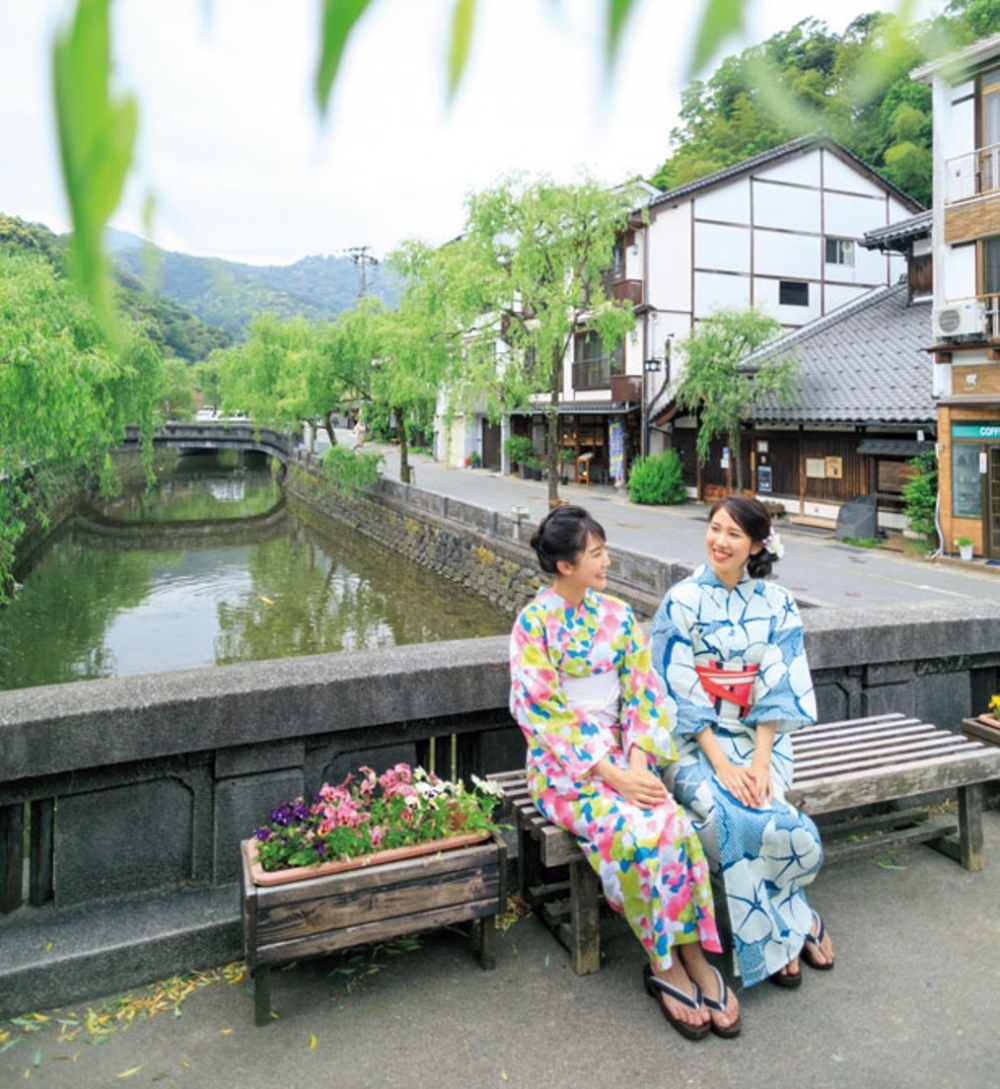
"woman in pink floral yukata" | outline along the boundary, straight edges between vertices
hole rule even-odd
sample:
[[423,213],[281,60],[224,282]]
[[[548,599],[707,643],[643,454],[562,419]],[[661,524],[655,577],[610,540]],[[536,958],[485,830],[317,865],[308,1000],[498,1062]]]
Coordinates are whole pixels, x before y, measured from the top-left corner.
[[643,983],[670,1022],[683,1036],[698,1040],[711,1031],[724,1038],[740,1033],[738,1003],[719,972],[708,963],[702,950],[721,952],[714,916],[707,864],[699,841],[684,813],[669,796],[656,770],[678,759],[670,735],[675,709],[652,668],[649,647],[629,605],[603,593],[610,564],[603,528],[581,507],[559,506],[542,521],[531,540],[543,572],[556,576],[552,587],[542,590],[517,618],[511,634],[511,710],[527,739],[527,780],[532,797],[545,818],[576,836],[612,907],[625,916],[649,957]]

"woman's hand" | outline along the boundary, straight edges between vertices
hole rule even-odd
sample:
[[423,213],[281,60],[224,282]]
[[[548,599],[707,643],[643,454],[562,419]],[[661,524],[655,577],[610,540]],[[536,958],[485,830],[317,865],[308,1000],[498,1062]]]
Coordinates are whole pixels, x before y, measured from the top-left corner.
[[764,808],[773,801],[774,793],[769,760],[760,758],[756,752],[750,769],[755,785],[755,797],[752,805],[757,808]]
[[665,785],[659,777],[647,769],[645,755],[640,753],[641,761],[634,756],[640,750],[634,749],[630,755],[630,766],[628,770],[618,767],[605,757],[596,764],[594,770],[608,785],[630,803],[646,809],[653,808],[666,802],[668,795]]
[[715,774],[722,785],[731,795],[744,805],[750,808],[759,808],[758,795],[758,786],[752,769],[735,765],[724,758],[714,768]]

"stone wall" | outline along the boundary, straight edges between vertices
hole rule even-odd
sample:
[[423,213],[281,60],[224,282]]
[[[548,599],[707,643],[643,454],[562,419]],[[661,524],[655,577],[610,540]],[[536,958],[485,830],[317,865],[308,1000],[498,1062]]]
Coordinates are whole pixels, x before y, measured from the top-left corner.
[[[290,472],[285,482],[286,491],[306,502],[315,509],[482,596],[514,615],[549,579],[539,573],[534,551],[527,544],[534,526],[526,522],[520,525],[510,516],[383,478],[375,489],[354,495],[333,495],[312,468],[313,462],[306,457]],[[651,617],[668,587],[691,572],[691,565],[613,547],[609,548],[614,562],[609,579],[609,591],[627,600],[642,619]]]

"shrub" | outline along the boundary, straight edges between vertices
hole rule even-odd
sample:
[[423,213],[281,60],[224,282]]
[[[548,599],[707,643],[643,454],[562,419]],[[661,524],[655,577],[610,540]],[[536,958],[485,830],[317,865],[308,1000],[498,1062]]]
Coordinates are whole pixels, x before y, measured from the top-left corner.
[[915,533],[929,537],[936,533],[935,518],[935,510],[938,480],[936,457],[934,453],[926,452],[911,460],[909,464],[915,467],[915,473],[903,488],[904,512],[911,530]]
[[670,505],[684,502],[687,497],[683,476],[683,468],[679,455],[672,449],[660,454],[636,459],[631,468],[628,483],[630,499],[633,503],[651,505]]
[[531,439],[526,436],[511,435],[504,441],[504,449],[511,461],[518,465],[524,464],[530,459],[534,457],[534,448]]
[[352,496],[364,488],[372,487],[378,480],[384,460],[381,454],[348,449],[342,446],[333,446],[324,454],[322,462],[323,475],[330,490]]

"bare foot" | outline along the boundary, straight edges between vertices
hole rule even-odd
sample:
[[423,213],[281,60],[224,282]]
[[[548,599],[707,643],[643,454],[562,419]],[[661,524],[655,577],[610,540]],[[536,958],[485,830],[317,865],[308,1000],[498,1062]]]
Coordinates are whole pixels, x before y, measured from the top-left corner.
[[833,968],[835,957],[832,940],[825,928],[819,915],[814,912],[810,936],[803,945],[801,956],[810,966],[819,970]]
[[[678,959],[682,960],[688,975],[702,990],[706,996],[718,1001],[720,997],[719,979],[705,957],[700,944],[692,943],[677,947]],[[739,1018],[739,1003],[733,990],[728,988],[728,1000],[724,1011],[708,1011],[710,1019],[718,1029],[728,1029],[735,1025]]]
[[[695,1029],[708,1023],[710,1019],[709,1013],[703,1006],[693,1009],[664,992],[658,992],[658,996],[673,1019]],[[669,969],[663,970],[652,969],[653,975],[695,1000],[695,988],[680,958],[675,956],[673,963]]]

